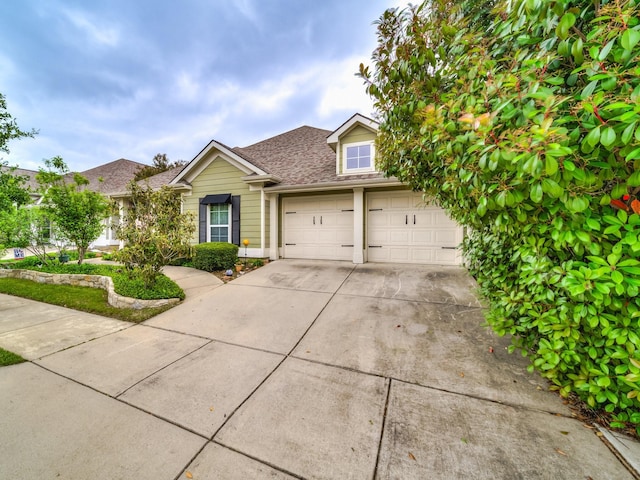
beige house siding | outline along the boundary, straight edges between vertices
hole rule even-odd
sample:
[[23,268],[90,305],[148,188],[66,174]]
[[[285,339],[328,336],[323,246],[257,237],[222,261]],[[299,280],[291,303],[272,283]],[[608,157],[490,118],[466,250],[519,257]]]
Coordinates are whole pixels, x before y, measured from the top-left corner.
[[363,142],[374,141],[376,137],[376,133],[360,125],[357,125],[340,138],[340,142],[337,153],[338,157],[338,169],[339,173],[344,173],[343,158],[344,158],[343,151],[345,145],[350,144]]
[[[240,179],[246,174],[226,161],[219,154],[192,182],[192,192],[190,196],[186,196],[184,201],[185,211],[193,211],[197,222],[199,207],[199,200],[209,194],[223,194],[228,193],[241,196],[240,207],[240,244],[243,239],[248,239],[252,248],[261,248],[260,241],[260,191],[250,191],[248,185]],[[197,230],[191,240],[193,244],[199,243]]]

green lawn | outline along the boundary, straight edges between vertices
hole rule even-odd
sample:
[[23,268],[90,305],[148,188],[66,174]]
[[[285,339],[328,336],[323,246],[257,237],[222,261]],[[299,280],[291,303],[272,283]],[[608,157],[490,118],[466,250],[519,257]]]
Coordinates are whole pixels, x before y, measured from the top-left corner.
[[126,321],[137,323],[141,322],[171,308],[171,306],[135,310],[131,309],[121,309],[113,307],[107,303],[107,292],[101,289],[74,286],[42,284],[23,279],[3,278],[0,281],[0,293],[12,295],[61,306]]
[[21,356],[0,348],[0,366],[6,366],[21,363],[25,361]]

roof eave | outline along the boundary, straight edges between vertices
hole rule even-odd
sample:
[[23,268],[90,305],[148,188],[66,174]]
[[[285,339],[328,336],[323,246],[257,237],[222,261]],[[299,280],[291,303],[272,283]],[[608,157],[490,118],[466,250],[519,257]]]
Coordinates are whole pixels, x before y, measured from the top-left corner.
[[340,190],[358,187],[367,188],[375,188],[399,186],[407,186],[394,177],[389,178],[364,179],[352,180],[347,180],[339,182],[333,182],[309,184],[291,185],[278,185],[264,188],[264,192],[283,193],[295,193]]
[[338,143],[340,137],[346,132],[352,128],[355,124],[359,124],[375,132],[379,131],[378,130],[379,123],[373,120],[358,113],[356,113],[338,128],[327,137],[327,143],[330,145],[334,145]]
[[252,173],[258,175],[267,175],[267,173],[259,168],[224,145],[212,139],[198,154],[183,169],[168,185],[173,185],[185,179],[190,172],[195,169],[202,159],[210,152],[214,149],[216,149],[227,156],[232,160],[245,169],[247,173]]
[[282,179],[277,176],[269,174],[264,175],[252,175],[241,177],[241,180],[248,184],[265,184],[270,183],[277,184],[281,183]]

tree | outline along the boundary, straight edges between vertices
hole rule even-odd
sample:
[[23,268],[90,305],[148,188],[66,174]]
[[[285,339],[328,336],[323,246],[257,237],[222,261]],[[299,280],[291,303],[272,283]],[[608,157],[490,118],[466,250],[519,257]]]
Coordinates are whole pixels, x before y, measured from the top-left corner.
[[11,213],[6,215],[0,214],[0,242],[8,246],[20,248],[28,248],[39,260],[43,264],[49,263],[50,259],[47,254],[47,248],[50,244],[52,236],[52,225],[47,213],[43,208],[33,205],[18,207]]
[[[30,199],[29,192],[25,187],[26,177],[14,175],[15,167],[10,167],[0,157],[0,251],[4,251],[2,245],[8,245],[9,238],[14,232],[17,220],[15,216],[18,208],[22,205],[29,203]],[[0,152],[9,153],[8,144],[11,140],[35,136],[36,130],[24,131],[19,128],[16,121],[7,110],[5,97],[0,92]]]
[[140,168],[136,171],[134,178],[135,181],[139,181],[155,175],[183,165],[186,163],[180,160],[175,162],[170,162],[166,154],[157,153],[153,159],[153,165],[149,166],[148,165]]
[[15,120],[7,110],[6,105],[6,100],[4,95],[0,93],[0,152],[9,153],[8,144],[10,140],[36,136],[37,131],[33,130],[29,131],[24,131],[19,128]]
[[69,176],[68,168],[61,157],[55,157],[44,162],[48,170],[40,169],[37,178],[43,189],[43,208],[61,236],[71,242],[76,248],[78,252],[78,264],[82,264],[86,252],[90,244],[99,237],[105,227],[103,221],[110,215],[110,203],[102,194],[84,188],[89,183],[87,179],[76,173],[72,175],[73,181],[67,183]]
[[5,251],[4,246],[21,246],[14,243],[18,228],[22,223],[18,217],[18,213],[22,206],[30,202],[29,190],[25,187],[26,177],[13,174],[15,173],[15,167],[8,167],[6,162],[0,162],[0,253]]
[[130,206],[125,212],[123,220],[116,229],[116,236],[125,242],[125,248],[118,253],[118,257],[131,272],[135,267],[140,268],[146,284],[150,286],[154,284],[163,267],[176,259],[191,255],[191,246],[189,240],[195,231],[195,223],[192,213],[181,213],[181,199],[179,193],[167,186],[155,191],[148,186],[144,187],[134,181],[129,184]]
[[466,260],[490,305],[487,320],[498,334],[513,333],[516,343],[562,395],[577,394],[590,405],[614,413],[619,421],[640,424],[640,339],[637,330],[640,311],[640,150],[639,1],[495,0],[491,22],[482,11],[490,2],[430,0],[402,11],[386,11],[378,23],[378,46],[373,55],[374,70],[361,66],[360,75],[364,78],[382,121],[377,145],[381,168],[434,199],[471,232],[465,243]]
[[29,189],[25,186],[27,177],[15,174],[16,167],[9,167],[7,162],[2,161],[0,164],[0,211],[8,211],[12,206],[16,207],[30,203]]

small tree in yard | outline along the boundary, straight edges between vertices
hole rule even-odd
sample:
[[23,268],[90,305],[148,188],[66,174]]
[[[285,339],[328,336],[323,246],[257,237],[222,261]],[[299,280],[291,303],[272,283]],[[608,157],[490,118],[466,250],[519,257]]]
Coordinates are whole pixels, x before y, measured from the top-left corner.
[[377,147],[381,169],[431,196],[471,232],[464,246],[467,262],[490,306],[486,319],[498,334],[513,334],[515,342],[561,395],[578,394],[589,406],[613,413],[616,427],[629,422],[640,425],[640,0],[495,0],[473,1],[430,0],[403,11],[388,10],[379,21],[373,72],[362,65],[360,71],[382,120]]
[[[16,214],[21,206],[30,203],[29,192],[25,186],[26,178],[14,174],[15,168],[9,166],[0,157],[0,253],[4,252],[4,246],[13,246],[8,238],[15,233],[17,222]],[[9,153],[8,143],[12,140],[24,138],[33,137],[37,132],[33,130],[29,131],[24,131],[19,128],[15,120],[7,110],[5,97],[0,92],[0,152]]]
[[40,169],[37,179],[43,188],[43,208],[63,238],[67,239],[76,247],[78,254],[78,264],[82,264],[86,252],[90,244],[98,238],[104,229],[104,221],[110,214],[109,201],[100,193],[84,189],[89,183],[87,179],[76,173],[71,183],[67,183],[68,169],[61,156],[45,161],[48,170]]
[[129,184],[130,206],[125,212],[123,220],[116,229],[117,237],[125,242],[125,247],[116,255],[131,272],[136,267],[140,268],[145,282],[148,286],[152,286],[164,266],[179,258],[190,256],[191,250],[190,240],[196,228],[192,213],[182,213],[180,194],[166,186],[154,191],[149,186],[143,187],[134,181]]
[[50,244],[52,233],[52,225],[45,210],[41,207],[32,205],[28,207],[20,207],[5,216],[0,213],[0,242],[8,246],[20,248],[28,248],[39,260],[43,264],[48,263],[50,259],[47,255],[47,248]]

